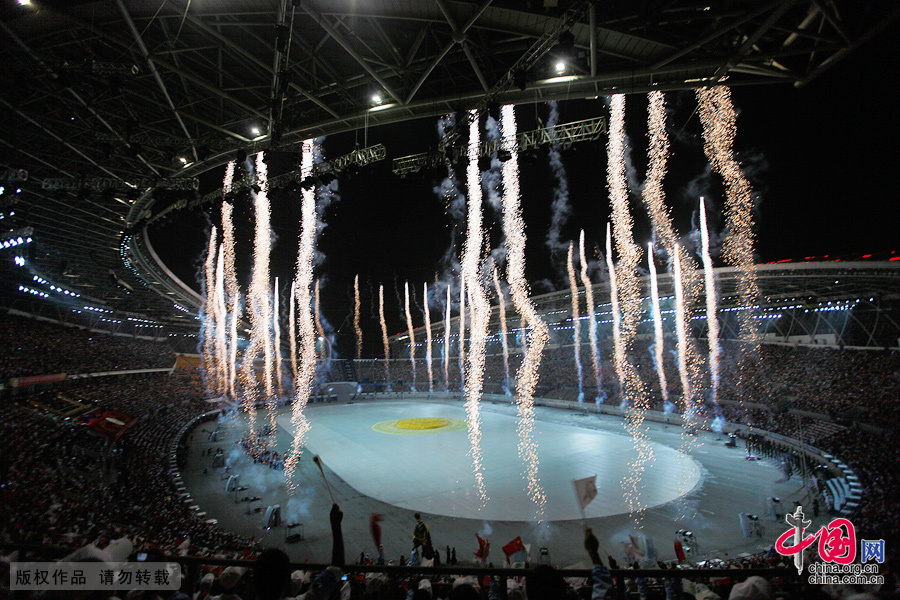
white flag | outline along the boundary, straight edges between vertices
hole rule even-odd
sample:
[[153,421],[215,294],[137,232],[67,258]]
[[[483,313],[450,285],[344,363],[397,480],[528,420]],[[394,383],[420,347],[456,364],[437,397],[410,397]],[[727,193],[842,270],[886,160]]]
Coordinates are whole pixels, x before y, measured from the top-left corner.
[[596,481],[596,475],[593,476],[573,481],[575,489],[575,494],[580,507],[582,510],[597,496]]

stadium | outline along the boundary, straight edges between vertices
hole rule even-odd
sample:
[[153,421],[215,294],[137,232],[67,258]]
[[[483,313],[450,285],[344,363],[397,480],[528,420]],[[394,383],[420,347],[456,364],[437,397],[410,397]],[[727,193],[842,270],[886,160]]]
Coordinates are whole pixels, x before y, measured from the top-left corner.
[[[589,1],[392,3],[232,2],[21,2],[3,8],[3,90],[2,291],[2,537],[6,589],[25,598],[40,592],[15,576],[18,563],[65,559],[179,564],[185,576],[170,588],[91,588],[94,594],[235,595],[239,598],[540,598],[893,597],[897,522],[896,432],[900,386],[900,255],[890,250],[810,256],[798,232],[797,258],[775,260],[768,186],[780,185],[751,152],[741,153],[741,127],[761,84],[807,85],[857,47],[877,46],[898,13],[816,2],[698,6],[680,2],[641,11]],[[834,562],[865,567],[875,576],[826,586],[810,574]],[[820,539],[804,553],[785,551],[794,521]]]

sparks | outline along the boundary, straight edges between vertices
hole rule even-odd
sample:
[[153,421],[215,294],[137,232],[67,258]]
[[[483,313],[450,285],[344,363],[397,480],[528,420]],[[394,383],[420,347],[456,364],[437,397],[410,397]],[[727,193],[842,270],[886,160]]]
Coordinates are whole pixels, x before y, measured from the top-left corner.
[[655,340],[654,351],[654,355],[661,393],[662,398],[664,402],[668,402],[668,390],[663,360],[664,354],[664,342],[657,275],[652,244],[648,244],[648,263],[651,281],[651,298]]
[[[278,397],[283,395],[281,371],[282,361],[280,337],[279,302],[279,297],[278,293],[279,287],[279,280],[276,276],[273,295],[273,322],[274,342],[273,344],[275,357],[274,362],[274,374]],[[273,417],[274,420],[274,411],[272,411]]]
[[623,403],[627,403],[627,384],[625,372],[626,352],[622,339],[621,328],[622,330],[618,288],[615,268],[612,257],[612,238],[609,222],[607,226],[606,249],[606,260],[608,269],[614,345],[614,362],[620,386]]
[[484,482],[484,473],[482,465],[480,403],[482,397],[486,342],[490,312],[489,303],[481,281],[480,257],[484,238],[482,227],[482,191],[480,173],[478,165],[479,151],[479,125],[478,112],[474,110],[469,115],[468,163],[467,170],[467,215],[467,235],[463,250],[462,263],[462,286],[467,289],[470,302],[470,343],[464,388],[466,395],[466,410],[470,448],[477,490],[482,508],[488,500]]
[[216,254],[217,246],[216,240],[217,233],[214,225],[210,233],[205,266],[205,280],[206,294],[204,307],[203,334],[203,367],[207,395],[214,395],[218,392],[216,374],[218,367],[216,363],[215,346],[216,316],[215,283]]
[[417,381],[416,358],[416,343],[410,307],[409,282],[405,282],[404,286],[405,308],[405,313],[408,331],[410,354],[411,375],[412,379],[410,387],[410,391],[414,393],[417,391],[416,386]]
[[391,392],[390,359],[390,351],[389,342],[384,311],[384,300],[383,285],[379,285],[379,313],[383,344],[385,373],[386,391]]
[[[665,197],[662,183],[666,173],[669,144],[666,129],[666,112],[665,97],[662,92],[654,91],[648,95],[648,109],[649,165],[647,178],[642,195],[642,199],[650,217],[654,236],[658,244],[666,250],[669,272],[673,269],[674,255],[677,251],[681,267],[683,298],[681,308],[681,318],[690,313],[697,300],[697,291],[700,285],[694,266],[694,262],[684,247],[677,243],[678,237],[673,227],[672,220],[665,203]],[[701,369],[702,360],[694,345],[692,338],[687,337],[679,342],[680,346],[678,352],[684,354],[685,371],[683,381],[688,382],[688,396],[691,389],[699,389],[703,383],[703,375]]]
[[227,394],[229,375],[227,339],[227,313],[225,301],[224,264],[224,257],[223,244],[220,243],[216,263],[215,288],[215,336],[216,376],[218,394],[223,395]]
[[641,257],[641,248],[633,239],[633,221],[629,210],[625,168],[625,97],[620,93],[611,98],[610,132],[607,144],[607,176],[612,212],[612,223],[616,248],[619,256],[618,270],[613,268],[612,264],[609,226],[607,236],[607,259],[610,269],[611,289],[615,284],[619,307],[614,306],[614,313],[619,312],[615,359],[616,369],[622,391],[623,401],[627,407],[625,427],[633,437],[637,456],[632,462],[628,479],[630,486],[624,495],[637,524],[641,523],[643,507],[640,497],[642,486],[640,482],[648,461],[652,460],[653,454],[644,425],[645,412],[649,407],[644,385],[636,368],[627,358],[632,352],[636,330],[642,310],[638,269]]
[[676,328],[679,372],[681,380],[684,406],[684,415],[685,425],[690,427],[697,415],[697,411],[694,400],[694,394],[688,373],[689,369],[687,353],[685,348],[687,337],[687,316],[684,307],[684,291],[680,253],[676,251],[673,255],[674,263],[674,286],[676,305]]
[[270,207],[267,195],[266,163],[262,160],[264,153],[258,153],[256,162],[257,176],[256,180],[260,190],[254,197],[255,227],[253,272],[248,292],[248,310],[251,322],[251,341],[244,354],[241,374],[244,405],[251,417],[251,432],[254,432],[255,405],[259,396],[259,386],[255,371],[255,360],[261,351],[264,357],[264,375],[263,380],[267,401],[271,402],[273,391],[272,385],[271,306],[269,299],[269,264],[271,249],[271,236]]
[[450,344],[451,322],[451,286],[448,284],[446,288],[445,316],[444,323],[444,342],[442,360],[444,383],[444,387],[445,391],[449,391],[449,364]]
[[[316,367],[315,335],[311,302],[311,291],[313,280],[313,263],[317,222],[315,189],[304,189],[301,194],[301,227],[296,267],[295,286],[296,298],[292,299],[298,306],[299,354],[298,376],[295,381],[291,421],[295,431],[289,454],[285,461],[285,477],[287,485],[293,491],[297,485],[294,481],[294,474],[304,448],[305,439],[310,427],[305,411],[312,389]],[[301,162],[301,177],[305,179],[311,175],[313,170],[313,140],[305,140],[302,145]]]
[[[231,306],[230,317],[230,334],[228,368],[228,388],[232,399],[236,399],[237,359],[237,325],[241,317],[240,293],[235,270],[235,248],[233,222],[233,205],[229,202],[223,202],[221,215],[222,223],[226,301]],[[226,193],[231,191],[235,162],[231,160],[226,168],[226,174],[223,183],[223,190]]]
[[543,524],[547,498],[539,479],[539,463],[536,444],[533,437],[534,421],[534,395],[543,350],[549,339],[548,327],[538,314],[529,297],[529,291],[524,272],[525,266],[525,231],[521,211],[515,117],[513,105],[504,105],[501,109],[501,122],[504,148],[512,157],[503,164],[503,228],[505,233],[508,262],[508,281],[512,300],[526,327],[530,328],[530,338],[524,351],[524,357],[517,373],[516,399],[518,406],[519,454],[526,464],[527,493],[536,506],[537,521]]
[[354,328],[356,336],[356,359],[360,361],[362,350],[362,331],[360,325],[360,304],[359,281],[358,273],[354,279]]
[[724,179],[727,197],[725,210],[726,228],[729,233],[723,245],[723,253],[726,261],[738,270],[738,295],[747,310],[739,311],[740,335],[742,342],[738,388],[741,403],[755,383],[755,373],[752,362],[758,354],[761,341],[756,310],[760,294],[753,254],[754,240],[752,211],[753,205],[751,187],[734,157],[733,144],[736,133],[736,116],[731,100],[729,87],[716,86],[710,89],[697,89],[700,116],[703,127],[704,150],[713,167]]
[[295,382],[298,376],[297,354],[296,333],[296,280],[291,282],[291,289],[289,301],[289,329],[290,327],[289,337],[291,361],[293,380]]
[[465,391],[465,342],[466,320],[466,282],[461,273],[460,282],[459,319],[458,356],[458,362],[460,374],[461,391]]
[[571,304],[572,308],[571,317],[571,321],[573,325],[573,345],[574,357],[576,368],[579,393],[578,394],[578,402],[584,402],[583,381],[583,372],[580,353],[581,345],[581,328],[579,312],[578,287],[575,277],[575,271],[573,261],[573,256],[574,244],[570,242],[567,255],[567,272],[569,281]]
[[498,271],[495,266],[492,270],[492,277],[498,300],[498,306],[500,325],[501,346],[502,352],[504,371],[503,391],[507,396],[512,395],[510,391],[508,334],[506,316],[506,304],[505,297],[500,285]]
[[223,195],[228,193],[232,191],[234,173],[236,165],[236,161],[232,160],[226,166],[226,170],[223,181]]
[[426,363],[429,391],[430,395],[434,390],[433,367],[432,362],[433,358],[432,349],[432,333],[431,320],[428,299],[428,290],[427,281],[423,285],[424,316],[426,332]]
[[[706,310],[708,330],[709,350],[709,364],[711,383],[710,399],[718,406],[719,364],[720,349],[719,338],[719,325],[717,313],[717,295],[715,283],[715,277],[709,247],[709,238],[704,198],[700,198],[700,214],[702,258],[705,282]],[[716,416],[720,416],[721,409],[717,407]]]
[[588,265],[585,250],[585,237],[584,230],[580,232],[580,273],[581,283],[585,286],[586,306],[586,316],[588,321],[592,363],[597,392],[595,403],[599,405],[605,400],[605,394],[602,387],[603,380],[599,349],[598,336],[593,289],[588,273]]

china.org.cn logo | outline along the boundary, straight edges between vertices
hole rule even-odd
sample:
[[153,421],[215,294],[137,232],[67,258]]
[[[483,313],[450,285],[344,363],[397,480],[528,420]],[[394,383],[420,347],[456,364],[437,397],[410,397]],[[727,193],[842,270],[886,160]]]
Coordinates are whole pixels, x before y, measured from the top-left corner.
[[[803,535],[812,522],[804,518],[802,506],[797,506],[795,513],[785,515],[785,521],[792,527],[778,537],[775,544],[776,551],[783,556],[792,556],[799,575],[803,573],[803,552],[818,540],[818,553],[824,564],[809,565],[810,571],[815,574],[810,578],[811,583],[829,583],[833,577],[843,575],[842,579],[845,584],[847,577],[863,577],[871,572],[877,574],[877,565],[853,564],[857,557],[857,539],[855,527],[849,519],[837,518],[810,534]],[[884,540],[869,540],[861,539],[859,546],[859,554],[861,563],[872,561],[883,564],[885,557]]]

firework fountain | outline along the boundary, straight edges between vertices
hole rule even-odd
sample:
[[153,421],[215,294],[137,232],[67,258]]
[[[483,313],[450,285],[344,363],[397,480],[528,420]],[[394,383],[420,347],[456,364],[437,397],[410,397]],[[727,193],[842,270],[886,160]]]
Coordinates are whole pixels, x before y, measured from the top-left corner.
[[481,252],[484,241],[482,226],[482,189],[478,164],[479,152],[479,125],[478,112],[473,110],[469,114],[468,164],[467,168],[468,206],[467,233],[462,255],[462,286],[469,291],[471,317],[467,375],[464,381],[470,450],[476,482],[476,487],[482,507],[486,504],[488,497],[485,489],[482,463],[480,405],[483,389],[486,341],[490,314],[490,305],[481,281]]
[[390,349],[386,323],[384,312],[384,298],[383,285],[379,285],[379,315],[382,335],[385,371],[386,391],[390,392],[392,388],[391,384],[390,365]]
[[289,336],[291,363],[293,379],[292,381],[296,381],[298,376],[297,352],[296,335],[297,326],[296,319],[296,280],[291,282],[291,290],[289,300]]
[[248,310],[251,322],[251,341],[244,354],[241,372],[243,403],[251,418],[251,433],[254,433],[255,405],[259,398],[259,386],[254,367],[255,360],[261,352],[264,357],[264,376],[263,383],[267,401],[271,401],[274,391],[272,386],[271,307],[269,292],[269,264],[271,249],[271,237],[270,207],[267,195],[266,165],[263,159],[263,153],[258,153],[256,163],[256,181],[259,189],[254,198],[255,226],[253,271],[248,293]]
[[407,327],[407,332],[409,340],[411,373],[412,381],[410,387],[410,391],[414,393],[417,391],[416,387],[417,381],[416,356],[416,343],[410,307],[410,298],[408,281],[404,283],[405,312]]
[[603,380],[599,349],[597,324],[596,320],[593,288],[588,273],[588,265],[585,250],[585,237],[583,229],[580,234],[580,276],[582,284],[585,288],[586,306],[586,317],[588,321],[588,326],[592,363],[597,392],[594,403],[598,405],[605,401],[606,395],[602,386]]
[[[312,389],[316,368],[315,335],[311,301],[311,290],[313,283],[313,264],[317,223],[315,189],[303,189],[301,193],[301,226],[296,267],[295,284],[296,297],[291,301],[297,303],[298,312],[299,348],[299,356],[298,375],[295,382],[291,421],[294,428],[294,436],[289,453],[285,461],[285,479],[291,490],[295,489],[293,478],[304,447],[305,439],[310,427],[305,411]],[[301,158],[301,177],[305,179],[311,176],[313,171],[314,151],[312,140],[305,140],[302,145]]]
[[519,454],[526,464],[527,493],[535,505],[537,521],[543,523],[546,504],[546,494],[539,480],[537,446],[533,438],[534,422],[534,392],[537,382],[542,353],[549,339],[548,325],[541,319],[529,297],[528,285],[524,275],[525,261],[525,237],[524,224],[521,213],[515,115],[513,105],[504,105],[501,109],[501,120],[504,149],[512,155],[503,165],[503,227],[506,237],[508,264],[508,281],[512,300],[523,321],[523,328],[530,328],[530,339],[526,346],[523,359],[517,374],[516,398],[518,406]]
[[621,314],[619,304],[619,298],[615,268],[612,257],[612,247],[610,225],[607,223],[606,254],[610,291],[613,336],[614,342],[614,361],[619,379],[622,396],[621,402],[623,407],[627,406],[627,395],[624,377],[620,369],[620,364],[624,362],[626,358],[624,347],[621,340]]
[[512,395],[510,389],[508,334],[506,316],[506,303],[504,294],[500,284],[498,271],[495,266],[492,270],[492,277],[498,300],[498,306],[500,325],[500,336],[504,370],[503,392],[508,396]]
[[[679,379],[682,387],[682,398],[685,406],[684,419],[691,422],[697,416],[694,407],[694,392],[703,386],[702,360],[691,338],[687,335],[689,311],[695,305],[700,284],[693,260],[682,245],[678,243],[670,214],[665,205],[665,198],[662,184],[666,171],[669,144],[666,132],[666,111],[665,98],[663,92],[653,91],[648,96],[649,169],[643,192],[642,199],[650,217],[654,236],[657,242],[666,252],[669,270],[681,290],[680,295],[676,297],[675,314]],[[692,435],[682,435],[682,450],[689,453],[697,441]],[[659,363],[660,345],[658,342],[656,352],[658,368],[664,372],[664,367]],[[676,254],[679,266],[678,274],[674,274]],[[673,404],[667,402],[664,408],[668,411],[674,408]]]
[[[222,205],[221,219],[222,225],[225,283],[226,298],[231,307],[229,323],[230,327],[230,333],[228,368],[228,387],[231,398],[236,399],[237,357],[237,335],[238,323],[241,317],[241,298],[235,270],[235,249],[233,219],[233,207],[230,201],[226,200]],[[223,183],[223,193],[227,194],[231,191],[235,166],[235,160],[227,164],[225,177]]]
[[205,290],[206,294],[204,306],[204,317],[202,329],[203,335],[202,351],[206,393],[213,396],[218,393],[218,382],[216,376],[218,369],[216,362],[215,343],[216,320],[215,276],[217,244],[216,246],[217,231],[214,225],[210,232],[205,264]]
[[705,154],[714,168],[724,179],[727,197],[725,210],[726,228],[729,233],[722,248],[726,261],[738,270],[738,292],[743,308],[738,314],[742,344],[738,387],[741,403],[755,383],[753,361],[757,355],[761,341],[756,314],[760,295],[753,253],[754,238],[752,209],[753,203],[751,187],[734,157],[733,143],[736,132],[736,116],[731,100],[729,88],[723,86],[696,90],[703,133]]
[[655,341],[654,348],[654,358],[662,397],[668,408],[668,388],[663,364],[664,346],[662,319],[661,315],[657,273],[655,264],[652,244],[648,244],[648,261],[651,283],[651,299]]
[[423,285],[424,316],[426,332],[426,361],[428,384],[430,394],[434,392],[433,385],[434,380],[433,375],[433,367],[432,362],[433,358],[432,349],[432,332],[427,281]]
[[353,321],[356,338],[356,359],[360,361],[362,352],[362,332],[360,324],[360,305],[359,282],[359,277],[357,273],[354,279],[354,319]]
[[567,255],[567,270],[570,288],[572,312],[571,321],[573,325],[573,349],[578,381],[578,402],[584,402],[583,381],[583,372],[581,360],[581,327],[579,313],[578,286],[575,277],[575,271],[573,261],[573,248],[574,244],[570,242]]
[[274,341],[273,345],[274,349],[274,375],[278,396],[283,395],[283,391],[281,371],[282,363],[280,327],[279,300],[279,280],[276,276],[275,281],[273,295],[273,319],[272,323],[273,327]]
[[632,513],[636,513],[636,523],[640,522],[643,507],[640,500],[642,486],[640,481],[648,461],[652,460],[653,454],[644,425],[645,411],[649,408],[647,394],[636,368],[628,359],[632,352],[636,330],[642,310],[638,270],[641,252],[640,246],[634,242],[632,217],[629,211],[625,167],[625,133],[624,129],[625,95],[617,94],[611,98],[610,132],[607,145],[607,176],[612,208],[612,226],[616,248],[619,258],[618,270],[612,267],[609,228],[607,238],[607,260],[610,268],[611,288],[614,277],[620,312],[616,342],[615,363],[623,400],[626,404],[626,428],[633,437],[637,456],[632,462],[629,474],[626,479],[627,488],[625,497]]
[[451,287],[448,283],[446,290],[445,317],[444,320],[444,344],[442,358],[442,362],[444,382],[444,387],[445,391],[449,391],[449,367],[450,339],[451,291]]
[[223,244],[220,243],[216,261],[215,290],[215,350],[217,370],[216,377],[219,394],[224,395],[228,393],[229,372],[227,340],[227,312],[225,300],[224,251]]
[[465,392],[465,344],[466,322],[466,282],[465,278],[461,276],[460,281],[459,319],[458,356],[458,362],[460,374],[461,390]]
[[685,297],[680,252],[674,252],[673,256],[674,262],[674,275],[673,273],[676,307],[676,329],[679,373],[682,387],[682,397],[684,404],[684,416],[685,424],[692,422],[697,416],[697,408],[694,399],[694,392],[689,375],[688,355],[686,350],[687,334],[687,319],[684,298]]
[[[704,199],[700,198],[701,252],[704,274],[709,347],[709,365],[711,382],[710,399],[718,408],[719,362],[720,351],[719,336],[719,325],[717,311],[717,296],[714,271],[710,254],[705,204]],[[720,407],[716,412],[717,418],[721,413]]]

